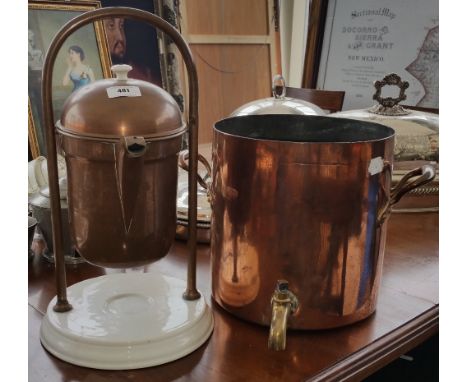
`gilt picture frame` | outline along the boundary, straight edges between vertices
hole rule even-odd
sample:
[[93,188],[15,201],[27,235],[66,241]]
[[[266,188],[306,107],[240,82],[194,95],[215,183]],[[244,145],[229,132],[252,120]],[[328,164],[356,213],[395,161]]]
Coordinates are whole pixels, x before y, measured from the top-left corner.
[[[54,36],[63,25],[73,18],[85,12],[100,8],[100,1],[46,1],[28,0],[28,131],[29,143],[33,158],[42,155],[46,156],[45,128],[42,119],[42,106],[41,91],[43,62],[47,50]],[[80,86],[98,79],[111,77],[110,60],[102,22],[95,23],[82,27],[71,35],[60,50],[54,65],[52,83],[52,97],[55,121],[59,119],[64,103],[68,96]]]

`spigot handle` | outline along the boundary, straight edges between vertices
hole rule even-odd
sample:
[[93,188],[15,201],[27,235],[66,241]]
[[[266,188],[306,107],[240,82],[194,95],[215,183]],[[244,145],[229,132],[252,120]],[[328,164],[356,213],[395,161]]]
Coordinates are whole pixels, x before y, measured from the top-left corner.
[[159,17],[146,11],[125,7],[110,7],[90,11],[77,16],[65,24],[56,34],[49,47],[45,57],[42,78],[43,119],[46,130],[46,136],[48,156],[48,172],[51,201],[53,237],[56,263],[57,305],[53,308],[59,311],[66,311],[72,308],[66,298],[66,276],[62,238],[62,226],[59,195],[56,141],[53,119],[52,92],[52,77],[54,64],[60,49],[70,35],[81,27],[104,18],[123,17],[144,22],[170,36],[178,48],[187,68],[189,84],[189,119],[188,123],[189,139],[189,211],[188,242],[190,253],[188,263],[187,287],[183,297],[188,300],[199,299],[200,295],[196,288],[196,238],[197,198],[197,168],[198,146],[198,77],[194,61],[189,47],[182,36],[171,24]]
[[272,312],[268,342],[268,348],[277,351],[283,350],[286,348],[287,326],[287,322],[290,315],[295,313],[298,308],[299,302],[295,294],[289,290],[289,283],[285,280],[278,280],[276,286],[275,290],[271,298]]

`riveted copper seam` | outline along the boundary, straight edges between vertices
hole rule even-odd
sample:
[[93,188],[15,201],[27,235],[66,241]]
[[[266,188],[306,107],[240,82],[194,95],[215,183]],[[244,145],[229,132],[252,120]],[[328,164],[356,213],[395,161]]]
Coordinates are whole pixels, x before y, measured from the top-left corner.
[[46,128],[46,136],[48,156],[47,162],[49,181],[52,214],[53,240],[55,251],[56,263],[57,302],[54,309],[58,311],[67,311],[72,308],[67,299],[66,288],[66,277],[62,237],[62,225],[60,208],[55,128],[53,120],[52,95],[52,82],[53,66],[60,48],[66,40],[73,32],[90,23],[109,17],[124,17],[144,22],[167,33],[173,40],[179,49],[186,65],[189,79],[189,119],[188,123],[189,135],[189,236],[188,244],[190,251],[188,266],[187,288],[184,294],[184,298],[191,300],[199,298],[200,295],[196,288],[196,207],[197,199],[196,186],[198,147],[198,81],[196,68],[189,47],[178,31],[160,17],[145,11],[124,7],[112,7],[90,11],[80,15],[66,23],[56,34],[45,56],[42,83],[42,89],[44,124]]

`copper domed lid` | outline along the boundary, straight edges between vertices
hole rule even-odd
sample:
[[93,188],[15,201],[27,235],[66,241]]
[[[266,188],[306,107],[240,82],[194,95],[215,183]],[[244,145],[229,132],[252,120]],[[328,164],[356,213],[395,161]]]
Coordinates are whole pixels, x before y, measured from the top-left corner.
[[272,81],[272,89],[273,97],[252,101],[241,106],[231,113],[230,117],[235,116],[270,114],[289,114],[312,115],[325,115],[324,110],[312,103],[295,98],[287,97],[286,92],[286,86],[284,78],[280,75],[276,75]]
[[138,135],[150,139],[157,139],[182,134],[185,130],[185,124],[182,119],[182,115],[176,102],[165,90],[148,82],[129,78],[126,74],[133,69],[128,65],[114,65],[111,70],[115,73],[116,78],[100,80],[84,86],[72,93],[65,103],[61,118],[57,125],[58,130],[62,133],[106,140],[114,140],[126,136]]

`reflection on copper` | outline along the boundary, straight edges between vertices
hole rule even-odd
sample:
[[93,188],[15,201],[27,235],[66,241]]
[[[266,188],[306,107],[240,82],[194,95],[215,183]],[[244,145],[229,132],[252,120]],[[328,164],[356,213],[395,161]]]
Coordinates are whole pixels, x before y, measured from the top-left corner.
[[257,155],[256,164],[257,171],[260,173],[269,172],[273,169],[273,155],[266,150],[266,149],[262,147],[258,147],[256,155]]
[[123,122],[120,126],[120,130],[119,128],[121,136],[127,136],[127,127]]
[[177,154],[182,140],[181,136],[161,141],[147,141],[147,151],[140,157],[129,157],[122,148],[122,142],[112,143],[96,141],[89,141],[83,144],[82,139],[63,134],[62,143],[66,152],[68,179],[70,226],[77,250],[87,261],[97,265],[120,268],[148,264],[164,256],[172,243],[175,234],[176,220]]
[[224,242],[223,253],[220,263],[219,274],[218,272],[219,293],[225,304],[235,307],[241,307],[250,303],[256,298],[260,287],[260,279],[258,271],[258,254],[253,246],[249,246],[248,242],[244,241],[241,236],[234,237],[229,235]]

